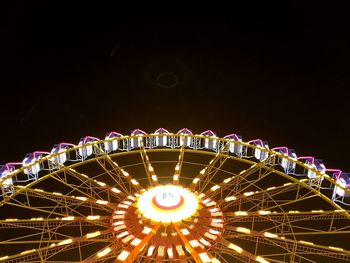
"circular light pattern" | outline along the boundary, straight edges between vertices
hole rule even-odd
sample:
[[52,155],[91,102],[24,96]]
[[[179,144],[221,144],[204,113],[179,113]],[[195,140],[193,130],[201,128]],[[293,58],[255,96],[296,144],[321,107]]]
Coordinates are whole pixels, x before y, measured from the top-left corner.
[[139,196],[137,203],[138,213],[142,215],[144,218],[149,219],[153,222],[160,222],[164,224],[176,223],[181,221],[190,219],[194,215],[195,215],[200,206],[198,197],[190,191],[182,187],[173,185],[160,185],[152,188],[146,191]]

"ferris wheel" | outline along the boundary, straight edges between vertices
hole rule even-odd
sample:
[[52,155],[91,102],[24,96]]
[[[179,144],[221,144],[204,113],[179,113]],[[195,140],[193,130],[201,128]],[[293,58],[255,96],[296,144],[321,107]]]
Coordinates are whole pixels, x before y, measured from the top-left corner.
[[322,161],[311,156],[297,156],[294,150],[287,147],[270,148],[267,142],[259,139],[244,142],[241,136],[234,134],[219,138],[211,129],[196,135],[186,128],[174,133],[161,128],[150,134],[138,129],[125,136],[116,132],[107,133],[104,139],[87,136],[81,139],[78,144],[64,143],[55,144],[50,152],[38,151],[26,155],[22,162],[8,163],[0,167],[0,263],[31,262],[245,262],[349,262],[350,256],[350,174],[337,169],[327,169]]

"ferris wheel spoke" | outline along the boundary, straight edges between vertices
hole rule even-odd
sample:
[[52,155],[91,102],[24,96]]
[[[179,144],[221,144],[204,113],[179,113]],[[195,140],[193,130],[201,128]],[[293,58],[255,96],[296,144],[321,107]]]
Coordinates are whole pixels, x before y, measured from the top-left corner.
[[271,187],[266,188],[260,191],[251,191],[238,195],[232,195],[228,196],[220,201],[219,204],[220,205],[222,209],[226,209],[230,207],[236,206],[240,206],[246,203],[251,203],[256,206],[257,202],[260,203],[264,203],[265,201],[269,201],[273,200],[273,197],[279,194],[286,193],[290,191],[294,191],[296,189],[301,186],[298,183],[294,182],[293,183],[289,182],[282,185]]
[[[43,198],[45,197],[40,197],[36,199],[27,197],[27,198],[21,200],[19,199],[20,195],[15,198],[13,198],[6,203],[9,205],[15,206],[21,208],[17,211],[21,211],[20,209],[29,210],[34,211],[36,216],[41,216],[46,213],[49,216],[54,215],[63,217],[68,215],[83,216],[88,207],[91,212],[96,210],[100,212],[103,211],[108,212],[112,210],[105,207],[105,209],[100,207],[96,208],[92,206],[82,206],[78,205],[74,202],[68,202],[64,199],[57,200],[47,199]],[[101,201],[97,203],[103,205],[105,201]],[[38,200],[40,200],[40,205],[38,204]]]
[[346,235],[350,234],[350,226],[343,221],[347,219],[347,215],[340,211],[321,211],[313,210],[315,211],[304,212],[300,212],[289,214],[285,220],[289,222],[288,228],[285,228],[284,235],[287,236],[301,236],[310,237],[313,235]]
[[114,241],[113,243],[109,244],[108,244],[82,261],[84,263],[90,263],[95,262],[93,263],[99,262],[103,262],[109,259],[114,258],[119,254],[122,248],[122,247],[118,242]]
[[231,263],[230,261],[226,261],[228,260],[224,258],[222,254],[218,253],[213,253],[213,256],[216,260],[217,261],[213,260],[211,261],[215,263],[215,262],[220,263],[218,262],[223,263]]
[[262,263],[266,263],[270,262],[263,257],[259,255],[255,255],[239,246],[231,242],[224,238],[219,239],[219,244],[216,249],[220,249],[223,253],[231,255],[240,259],[241,261],[246,262],[251,262],[252,260],[258,262]]
[[[259,204],[254,207],[255,209],[253,210],[267,210],[272,211],[276,210],[281,211],[295,211],[293,210],[296,204],[301,203],[297,205],[303,205],[303,202],[312,202],[309,200],[314,199],[315,203],[319,202],[319,196],[315,193],[311,192],[307,192],[303,194],[301,194],[294,199],[285,199],[283,198],[279,199],[275,198],[274,200],[264,202],[264,203],[259,205]],[[250,212],[253,209],[249,209]]]
[[144,167],[146,175],[151,186],[154,186],[158,184],[158,178],[151,163],[148,155],[146,149],[145,149],[142,141],[140,141],[140,153]]
[[[96,160],[99,164],[105,171],[110,177],[117,186],[125,192],[125,193],[130,194],[132,190],[132,188],[136,190],[140,190],[140,186],[136,185],[131,182],[132,178],[128,176],[129,174],[124,172],[124,170],[119,167],[118,163],[113,160],[112,159],[109,155],[104,152],[101,148],[96,145],[94,145],[98,154],[103,158],[97,158]],[[107,163],[109,164],[112,169],[107,168]]]
[[[81,220],[70,218],[61,218],[60,222],[56,220],[37,218],[33,218],[29,220],[18,220],[21,222],[17,222],[14,219],[8,220],[1,224],[3,231],[2,237],[0,239],[0,246],[27,245],[32,245],[37,244],[36,247],[39,248],[54,244],[62,244],[71,239],[81,241],[79,240],[101,241],[101,237],[106,238],[109,234],[111,237],[111,232],[108,226],[97,223],[93,224],[89,224]],[[74,235],[81,236],[81,238],[77,237],[72,237],[72,233]],[[76,230],[72,232],[72,227],[75,227]],[[97,227],[101,230],[96,231]],[[83,233],[87,233],[85,237]]]
[[69,216],[58,218],[60,217],[54,218],[50,218],[36,217],[24,219],[12,218],[5,219],[0,221],[0,225],[1,229],[15,229],[19,228],[31,229],[41,231],[43,231],[43,229],[47,229],[47,231],[56,231],[60,228],[76,226],[77,227],[99,226],[107,228],[110,227],[110,216],[88,215],[90,216],[82,217]]
[[[97,231],[88,233],[84,235],[77,237],[69,237],[66,239],[55,239],[54,237],[47,239],[43,239],[43,235],[39,236],[38,239],[30,240],[29,244],[33,246],[33,245],[37,244],[36,248],[29,249],[10,256],[5,256],[0,258],[0,262],[4,262],[8,263],[13,262],[27,262],[29,259],[31,263],[32,262],[37,259],[41,259],[41,262],[54,255],[61,252],[65,252],[70,249],[78,248],[80,252],[80,247],[85,243],[93,243],[91,244],[110,242],[110,240],[113,236],[110,229],[105,230]],[[30,235],[26,237],[32,238],[35,235]],[[20,244],[18,243],[10,243],[7,245],[16,244]]]
[[[275,159],[275,155],[271,155],[265,160],[254,164],[250,166],[250,167],[231,177],[226,178],[219,184],[215,185],[205,192],[209,197],[213,198],[219,195],[222,197],[226,197],[233,194],[237,194],[243,191],[250,186],[256,183],[275,171],[272,168]],[[249,178],[254,175],[253,179]]]
[[131,177],[129,173],[120,167],[109,155],[103,154],[104,159],[108,162],[107,163],[113,168],[112,172],[111,170],[107,170],[105,162],[101,162],[99,163],[106,171],[110,171],[107,173],[112,177],[113,181],[118,185],[116,186],[121,187],[121,188],[125,193],[130,194],[133,190],[140,191],[142,188],[138,182],[132,177]]
[[220,169],[228,159],[229,157],[227,153],[228,153],[229,142],[225,143],[222,147],[210,161],[206,167],[202,169],[199,173],[193,180],[189,187],[191,189],[194,191],[197,189],[202,192],[204,192],[204,190],[214,177]]
[[104,198],[100,196],[103,194],[107,200],[114,200],[112,199],[120,200],[122,195],[123,197],[124,195],[120,190],[116,188],[113,188],[108,185],[104,182],[99,181],[84,174],[79,172],[73,168],[67,167],[64,171],[64,177],[58,176],[64,184],[68,184],[68,187],[72,185],[68,183],[68,179],[67,175],[71,176],[71,177],[76,179],[82,183],[79,186],[80,190],[84,187],[89,190],[85,193],[90,195],[91,198],[102,199]]
[[177,164],[176,164],[174,173],[173,178],[173,183],[174,185],[178,185],[179,184],[180,174],[181,176],[181,171],[183,163],[185,150],[183,144],[180,149],[178,160]]
[[331,258],[348,261],[350,260],[350,251],[344,249],[339,247],[320,245],[313,242],[306,241],[300,240],[296,240],[290,239],[273,234],[269,233],[267,237],[260,234],[256,234],[256,232],[252,232],[249,234],[233,234],[230,238],[230,235],[228,238],[240,239],[254,242],[256,247],[260,245],[270,245],[276,248],[278,247],[283,249],[287,252],[292,255],[314,256],[318,256],[323,258],[328,258],[328,263]]
[[[63,206],[67,206],[67,208],[75,210],[78,207],[88,207],[88,208],[106,211],[113,211],[117,207],[114,205],[109,203],[105,204],[102,202],[96,202],[99,200],[92,200],[84,196],[71,196],[56,192],[48,192],[41,189],[24,188],[24,189],[20,194],[24,195],[29,202],[31,198],[36,198],[45,199],[51,201],[55,203],[61,207]],[[75,208],[72,208],[73,205]],[[17,188],[20,189],[22,188]]]

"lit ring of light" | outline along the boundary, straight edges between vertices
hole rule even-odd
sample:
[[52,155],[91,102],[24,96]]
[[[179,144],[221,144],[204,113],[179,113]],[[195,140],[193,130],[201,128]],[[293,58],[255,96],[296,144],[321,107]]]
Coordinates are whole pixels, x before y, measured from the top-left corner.
[[172,185],[166,185],[164,186],[157,186],[150,189],[140,195],[137,202],[138,213],[139,213],[144,217],[154,222],[161,222],[165,224],[176,223],[188,219],[196,213],[199,208],[199,201],[196,195],[188,190],[184,188],[178,186]]

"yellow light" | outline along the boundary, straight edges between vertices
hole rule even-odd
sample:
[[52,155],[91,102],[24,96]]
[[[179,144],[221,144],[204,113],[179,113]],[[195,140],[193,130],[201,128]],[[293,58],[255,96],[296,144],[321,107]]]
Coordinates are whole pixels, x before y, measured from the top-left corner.
[[199,178],[195,178],[194,180],[193,178],[193,184],[197,184],[200,180]]
[[236,231],[239,232],[243,233],[250,234],[251,231],[249,231],[251,230],[243,227],[237,227]]
[[82,197],[78,196],[80,197],[76,197],[76,199],[83,201],[86,201],[88,199],[86,197]]
[[163,257],[164,256],[165,248],[164,246],[159,246],[158,249],[158,256]]
[[121,170],[122,172],[125,177],[128,177],[129,175],[129,173],[122,169]]
[[300,240],[299,242],[303,244],[310,245],[314,245],[314,243],[306,241]]
[[127,231],[125,231],[116,236],[117,238],[121,238],[129,234],[129,232]]
[[231,181],[233,179],[229,177],[230,178],[228,178],[223,181],[225,184]]
[[235,215],[238,216],[246,216],[249,214],[247,212],[243,211],[239,211],[235,212]]
[[118,215],[121,215],[126,214],[126,211],[122,210],[120,210],[116,211],[117,216]]
[[331,249],[336,250],[343,251],[343,248],[336,247],[330,246],[328,247]]
[[218,259],[214,258],[210,261],[213,263],[221,263]]
[[28,254],[33,252],[37,250],[35,249],[30,249],[32,250],[27,250],[20,253],[22,255]]
[[111,191],[118,194],[122,192],[118,189],[114,187],[110,190],[113,190]]
[[152,175],[152,180],[154,181],[158,181],[157,176],[156,175]]
[[132,179],[131,182],[132,184],[136,185],[140,184],[134,179]]
[[101,217],[98,215],[93,216],[95,215],[89,215],[91,216],[87,216],[87,220],[97,220]]
[[97,181],[97,185],[98,184],[103,187],[105,187],[107,185],[103,182]]
[[29,220],[36,221],[41,221],[44,219],[41,217],[39,218],[32,218]]
[[152,256],[155,248],[155,246],[151,245],[148,250],[147,256],[149,257]]
[[203,244],[207,246],[211,246],[211,243],[206,240],[203,238],[202,237],[199,241]]
[[257,262],[264,263],[269,263],[269,261],[268,261],[263,258],[259,256],[257,256],[256,259]]
[[97,232],[88,233],[86,236],[86,238],[90,239],[91,238],[99,236],[101,233],[100,231],[95,231]]
[[271,213],[271,211],[267,211],[261,210],[257,212],[261,215],[266,215]]
[[10,257],[8,256],[2,256],[4,257],[0,257],[0,261],[5,260]]
[[176,248],[176,250],[179,255],[180,256],[184,256],[185,254],[185,253],[181,245],[177,245]]
[[140,244],[141,242],[141,240],[137,238],[135,238],[131,243],[131,245],[136,246]]
[[264,236],[266,237],[273,238],[278,238],[278,235],[268,232],[264,232]]
[[185,234],[185,236],[190,234],[191,233],[187,230],[189,229],[184,228],[179,231],[181,231],[184,236]]
[[242,253],[243,251],[244,250],[240,247],[232,243],[231,242],[228,246],[228,248],[233,250],[239,253]]
[[148,234],[153,230],[151,228],[145,227],[144,228],[142,232],[144,234]]
[[218,231],[213,229],[209,229],[209,233],[216,235],[219,235],[221,233]]
[[65,240],[64,240],[58,243],[59,247],[61,245],[65,245],[70,244],[74,241],[71,239],[67,239]]
[[202,261],[202,262],[206,263],[211,262],[211,260],[208,255],[208,254],[204,252],[205,253],[202,253],[198,254],[198,255]]
[[231,201],[236,200],[236,197],[232,196],[228,196],[230,197],[226,197],[225,200],[227,202]]
[[288,211],[288,213],[293,213],[291,214],[298,213],[300,212],[296,210],[290,210],[292,211]]
[[199,242],[196,240],[190,240],[189,243],[192,247],[196,247],[200,246]]
[[108,247],[103,250],[97,253],[97,257],[100,258],[108,254],[112,251],[111,248]]
[[247,196],[250,196],[254,194],[254,192],[253,192],[247,192],[242,195],[249,197]]
[[13,218],[9,218],[4,220],[7,222],[16,221],[18,221],[18,219]]
[[67,221],[71,221],[75,219],[75,217],[73,216],[67,216],[69,217],[65,217],[60,220]]
[[104,205],[108,204],[108,201],[101,200],[97,200],[96,203],[99,204]]
[[211,191],[214,191],[220,188],[220,186],[219,185],[215,185],[211,187]]

